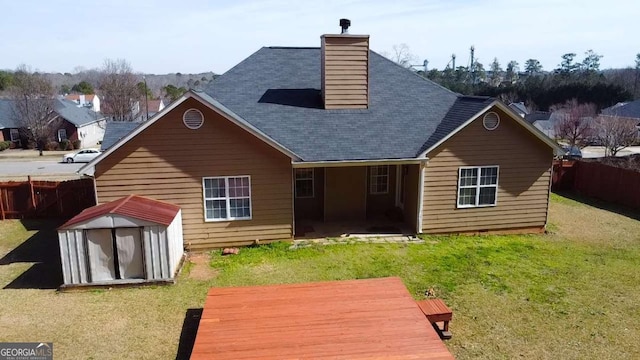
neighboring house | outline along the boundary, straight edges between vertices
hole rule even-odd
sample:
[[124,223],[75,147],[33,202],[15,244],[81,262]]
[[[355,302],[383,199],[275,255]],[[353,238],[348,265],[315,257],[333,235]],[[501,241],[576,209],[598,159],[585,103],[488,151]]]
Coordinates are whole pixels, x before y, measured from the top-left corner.
[[144,105],[141,106],[140,101],[136,100],[132,100],[130,106],[131,104],[131,112],[125,116],[126,120],[118,119],[114,116],[109,116],[109,114],[115,114],[109,103],[107,102],[102,105],[102,113],[106,115],[110,120],[119,121],[140,121],[141,110]]
[[542,132],[547,136],[553,139],[555,138],[554,119],[551,112],[540,111],[536,111],[531,113],[524,116],[525,120]]
[[80,107],[85,107],[90,109],[95,112],[100,112],[101,110],[100,104],[100,100],[98,96],[94,94],[69,94],[65,96],[65,99],[75,102]]
[[87,108],[79,107],[72,101],[61,99],[55,99],[54,109],[58,115],[51,123],[56,141],[69,140],[71,141],[80,140],[82,148],[89,147],[97,147],[103,138],[106,119],[101,113],[97,113]]
[[563,153],[560,147],[504,104],[492,98],[458,95],[369,50],[369,36],[343,34],[322,36],[320,48],[264,47],[215,80],[215,85],[203,92],[190,91],[107,149],[102,155],[79,170],[95,179],[97,203],[105,203],[136,194],[176,204],[182,209],[184,242],[187,249],[203,249],[233,245],[246,245],[259,241],[290,239],[312,227],[334,222],[343,225],[399,223],[415,233],[472,233],[490,231],[538,232],[546,228],[553,153]]
[[509,104],[509,107],[514,111],[524,118],[530,113],[523,102],[519,102],[517,103],[513,103]]
[[147,100],[145,103],[145,100],[141,100],[139,106],[139,112],[135,119],[135,121],[139,122],[146,121],[160,111],[166,107],[162,99],[157,100]]
[[623,103],[619,103],[611,107],[603,109],[601,112],[601,115],[607,116],[631,119],[635,121],[637,125],[640,136],[640,99],[631,102]]
[[21,147],[20,139],[19,126],[16,121],[13,110],[12,100],[6,99],[0,99],[0,141],[13,141],[13,147]]

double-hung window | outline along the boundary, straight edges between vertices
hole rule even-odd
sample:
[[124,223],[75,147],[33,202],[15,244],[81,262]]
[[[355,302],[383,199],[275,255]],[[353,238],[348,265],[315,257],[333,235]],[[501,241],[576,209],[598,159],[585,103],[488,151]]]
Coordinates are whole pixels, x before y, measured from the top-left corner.
[[295,198],[314,198],[314,171],[313,167],[308,169],[295,169]]
[[205,221],[242,220],[246,220],[251,219],[251,201],[250,176],[234,176],[232,177],[207,177],[203,178],[203,186]]
[[498,166],[487,166],[483,167],[463,167],[459,168],[458,188],[457,204],[458,208],[495,206],[497,202],[498,174]]
[[370,194],[384,194],[388,193],[389,189],[389,165],[382,165],[380,166],[370,166],[370,179],[369,183],[370,188],[369,190]]

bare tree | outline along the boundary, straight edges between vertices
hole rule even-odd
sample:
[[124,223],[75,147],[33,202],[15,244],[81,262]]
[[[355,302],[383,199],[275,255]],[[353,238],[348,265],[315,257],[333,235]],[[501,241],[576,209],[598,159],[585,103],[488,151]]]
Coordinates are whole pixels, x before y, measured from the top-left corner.
[[104,63],[99,83],[99,88],[103,98],[102,103],[102,112],[114,119],[120,121],[131,121],[135,118],[134,109],[136,104],[140,98],[139,90],[137,85],[138,81],[138,77],[134,74],[130,65],[126,60],[122,59],[113,60],[108,58]]
[[54,130],[50,124],[56,117],[54,110],[54,102],[55,90],[51,83],[47,78],[40,74],[31,72],[29,68],[24,65],[19,66],[14,74],[13,83],[10,92],[13,102],[13,111],[15,119],[23,130],[29,134],[36,143],[41,155],[45,144],[51,139]]
[[561,105],[555,105],[551,107],[551,111],[555,113],[556,119],[554,125],[555,137],[567,141],[570,146],[584,146],[586,141],[593,136],[592,125],[593,118],[596,116],[596,108],[595,104],[580,104],[576,99],[572,99]]
[[414,54],[412,54],[409,47],[405,42],[401,44],[393,45],[391,53],[387,52],[382,52],[382,55],[386,57],[404,67],[410,67],[412,62],[415,62],[417,58]]
[[626,147],[634,144],[638,139],[638,135],[637,120],[615,116],[600,116],[594,120],[594,133],[599,142],[605,147],[605,156],[616,156],[619,151]]

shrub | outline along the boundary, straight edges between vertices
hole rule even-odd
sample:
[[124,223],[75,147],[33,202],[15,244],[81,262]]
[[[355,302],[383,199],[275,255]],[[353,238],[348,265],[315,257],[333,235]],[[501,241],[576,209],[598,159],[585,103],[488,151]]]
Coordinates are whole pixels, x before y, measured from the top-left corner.
[[73,144],[68,140],[62,140],[61,142],[60,140],[59,146],[60,150],[73,150],[74,148]]
[[57,142],[53,141],[52,141],[45,144],[44,149],[45,150],[49,151],[56,150],[58,149],[59,145]]
[[12,143],[11,141],[3,141],[1,142],[0,143],[0,151],[2,151],[10,148]]
[[74,149],[80,149],[81,147],[81,142],[78,138],[76,141],[75,139],[72,143]]

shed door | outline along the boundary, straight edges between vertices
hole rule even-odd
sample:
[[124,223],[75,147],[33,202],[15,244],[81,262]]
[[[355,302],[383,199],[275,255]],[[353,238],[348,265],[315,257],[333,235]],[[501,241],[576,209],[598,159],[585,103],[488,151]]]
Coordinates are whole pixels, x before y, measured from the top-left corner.
[[87,245],[87,249],[89,257],[89,268],[92,282],[103,281],[108,281],[116,279],[116,273],[114,263],[114,258],[113,245],[111,233],[111,229],[91,229],[86,231]]
[[117,255],[119,263],[119,271],[121,279],[144,279],[143,253],[140,228],[116,228],[115,232]]

